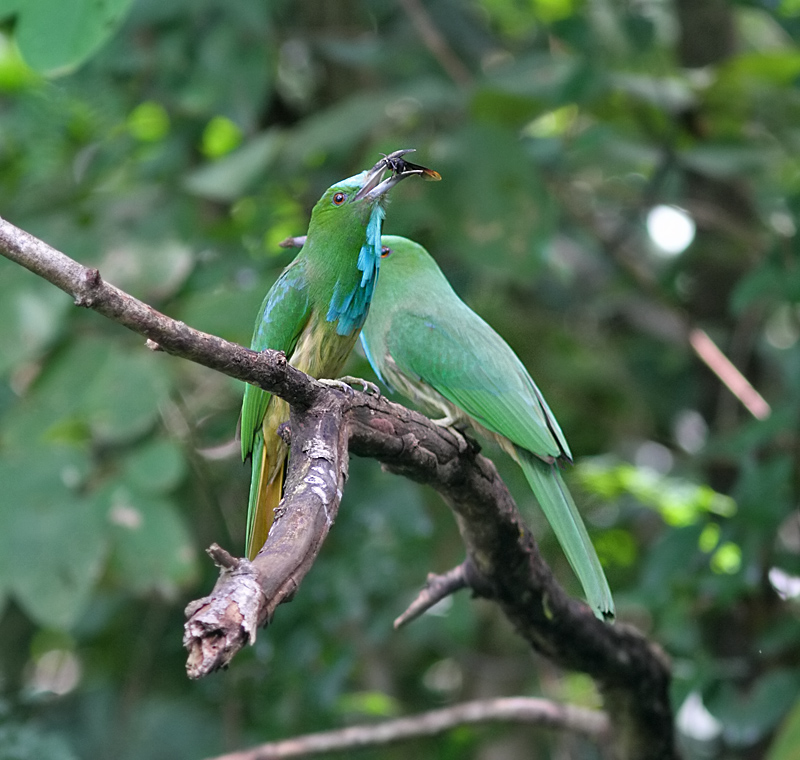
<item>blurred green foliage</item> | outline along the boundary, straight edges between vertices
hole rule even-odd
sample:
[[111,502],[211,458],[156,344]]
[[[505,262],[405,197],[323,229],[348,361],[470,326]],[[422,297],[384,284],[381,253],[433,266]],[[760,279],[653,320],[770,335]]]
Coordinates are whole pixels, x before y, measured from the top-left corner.
[[[580,463],[570,478],[607,568],[622,620],[637,625],[674,659],[674,706],[688,757],[796,758],[800,680],[799,560],[800,264],[796,223],[800,209],[800,5],[796,2],[604,2],[600,0],[428,0],[423,11],[447,44],[443,53],[426,48],[402,2],[355,0],[134,0],[0,0],[0,214],[101,273],[108,280],[195,327],[247,344],[262,295],[292,254],[276,247],[282,238],[303,233],[311,205],[330,183],[372,164],[379,153],[410,146],[445,178],[441,184],[403,183],[389,208],[385,231],[413,236],[432,250],[458,291],[518,350],[554,408]],[[341,514],[316,566],[293,601],[227,671],[195,684],[186,681],[180,639],[184,604],[209,590],[215,573],[201,552],[211,541],[242,551],[248,475],[233,440],[242,386],[224,377],[145,349],[142,340],[92,313],[74,309],[64,294],[0,258],[0,757],[45,760],[96,758],[192,760],[269,739],[429,708],[466,698],[521,693],[599,704],[583,677],[561,673],[526,649],[493,606],[461,596],[398,634],[390,624],[430,571],[445,571],[464,556],[453,520],[436,495],[381,472],[372,461],[354,461]],[[585,742],[518,727],[482,727],[416,743],[414,754],[429,757],[599,757]],[[685,324],[704,328],[771,404],[770,417],[754,420],[699,360],[685,340]],[[514,464],[487,447],[529,516],[546,555],[571,593],[580,592]],[[697,230],[686,251],[668,256],[646,222],[655,206],[684,208]],[[362,753],[364,757],[407,757],[402,747]],[[354,355],[349,372],[370,377],[364,358]]]

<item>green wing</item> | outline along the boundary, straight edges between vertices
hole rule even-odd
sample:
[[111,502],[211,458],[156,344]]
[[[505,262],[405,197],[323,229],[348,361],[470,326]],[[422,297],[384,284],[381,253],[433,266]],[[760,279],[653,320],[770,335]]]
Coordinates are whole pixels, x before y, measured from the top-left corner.
[[583,587],[590,605],[599,619],[610,620],[614,617],[613,599],[599,560],[577,509],[556,465],[545,460],[571,456],[563,435],[553,415],[524,366],[501,337],[468,307],[456,308],[451,301],[447,305],[447,320],[432,307],[424,316],[420,312],[401,311],[395,314],[386,333],[388,351],[397,369],[412,380],[422,381],[487,429],[508,439],[515,444],[517,456],[528,481]]
[[[270,349],[281,350],[290,358],[302,331],[308,321],[311,311],[303,260],[297,258],[283,272],[265,297],[253,333],[251,348],[256,351]],[[245,460],[253,451],[256,435],[260,430],[271,394],[255,386],[248,384],[245,389],[240,428],[242,456]]]
[[427,315],[405,311],[394,314],[386,339],[389,352],[398,368],[409,377],[423,381],[487,429],[507,438],[515,444],[541,457],[572,457],[567,444],[555,418],[524,366],[502,337],[468,307],[453,309],[450,301],[446,320],[433,314]]

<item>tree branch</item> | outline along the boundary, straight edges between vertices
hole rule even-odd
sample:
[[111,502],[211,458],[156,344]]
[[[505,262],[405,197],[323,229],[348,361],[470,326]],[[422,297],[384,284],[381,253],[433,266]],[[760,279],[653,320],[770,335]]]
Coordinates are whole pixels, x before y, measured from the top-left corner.
[[459,590],[469,587],[469,565],[466,561],[442,575],[430,573],[426,580],[426,585],[408,607],[394,622],[394,628],[399,628],[413,621],[440,601]]
[[461,60],[452,49],[433,21],[428,12],[419,0],[400,0],[400,4],[409,18],[415,30],[419,35],[425,46],[455,83],[460,86],[470,85],[473,76]]
[[348,465],[346,427],[342,423],[343,405],[337,393],[327,390],[307,409],[291,408],[292,446],[284,493],[266,542],[254,560],[237,559],[233,568],[223,567],[218,580],[210,595],[188,605],[183,644],[188,649],[187,672],[190,678],[199,678],[227,665],[235,654],[244,646],[255,641],[256,630],[270,621],[278,605],[291,599],[305,575],[310,569],[337,515]]
[[258,353],[222,339],[190,328],[182,322],[169,318],[117,288],[103,281],[99,271],[82,265],[0,217],[0,250],[8,258],[47,280],[73,297],[76,305],[94,310],[152,341],[164,352],[193,361],[237,379],[253,383],[283,398],[295,406],[309,406],[325,388],[303,373],[290,366],[281,352],[269,350]]
[[102,280],[97,270],[87,269],[0,218],[0,251],[73,295],[79,305],[90,307],[158,343],[164,350],[260,386],[286,399],[292,406],[292,447],[285,494],[265,545],[252,563],[235,559],[218,547],[211,552],[222,570],[211,595],[189,605],[186,629],[189,675],[194,678],[226,665],[240,648],[254,639],[258,627],[270,621],[277,605],[291,597],[314,560],[336,516],[347,471],[348,452],[380,460],[389,470],[436,488],[452,509],[467,550],[462,579],[476,594],[495,601],[529,644],[560,666],[588,673],[597,682],[614,726],[620,757],[626,760],[671,760],[676,757],[669,697],[669,667],[663,654],[632,627],[600,623],[585,604],[570,599],[557,583],[491,461],[482,456],[469,441],[456,432],[436,425],[420,414],[384,399],[353,391],[347,394],[325,387],[291,367],[280,352],[259,354],[190,328],[159,313]]
[[581,734],[596,741],[606,738],[609,730],[608,719],[601,712],[534,698],[515,697],[473,701],[398,719],[388,720],[375,725],[361,725],[333,731],[315,733],[260,745],[249,750],[219,756],[212,760],[275,760],[354,750],[437,735],[459,726],[493,722],[507,722],[524,723]]

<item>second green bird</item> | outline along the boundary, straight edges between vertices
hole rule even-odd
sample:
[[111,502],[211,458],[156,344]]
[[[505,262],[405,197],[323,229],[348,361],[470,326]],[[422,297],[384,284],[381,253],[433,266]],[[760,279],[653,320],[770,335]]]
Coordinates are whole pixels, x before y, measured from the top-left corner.
[[464,420],[495,441],[519,463],[532,490],[583,587],[591,608],[600,619],[611,620],[615,616],[613,599],[602,568],[581,517],[559,471],[558,462],[571,462],[571,453],[557,421],[523,364],[505,341],[458,297],[432,257],[419,245],[403,237],[383,236],[384,256],[379,284],[374,294],[369,317],[361,333],[361,341],[373,369],[382,381],[430,411],[443,414],[447,424]]

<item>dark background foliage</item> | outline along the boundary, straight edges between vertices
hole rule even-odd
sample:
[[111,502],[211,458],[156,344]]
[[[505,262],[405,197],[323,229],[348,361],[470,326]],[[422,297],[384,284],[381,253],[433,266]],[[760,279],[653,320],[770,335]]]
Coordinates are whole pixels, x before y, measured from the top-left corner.
[[[373,164],[380,152],[415,146],[419,161],[441,171],[443,183],[405,182],[394,194],[384,231],[412,236],[429,247],[461,295],[505,336],[537,378],[577,455],[570,479],[606,566],[621,617],[664,647],[674,663],[673,701],[688,757],[795,759],[800,740],[800,533],[796,514],[800,481],[800,265],[795,222],[800,201],[800,20],[797,1],[412,0],[112,0],[93,6],[86,0],[0,0],[0,213],[157,308],[194,326],[246,344],[262,296],[291,255],[276,244],[303,231],[312,205],[329,184]],[[95,758],[192,760],[268,739],[430,708],[469,698],[526,693],[598,706],[593,684],[581,675],[559,672],[524,646],[493,606],[461,596],[397,634],[390,625],[431,570],[444,571],[463,558],[452,517],[436,495],[355,459],[338,523],[300,592],[228,671],[193,684],[183,675],[182,607],[210,588],[216,573],[201,551],[212,541],[242,551],[248,475],[233,439],[242,387],[221,375],[144,349],[141,340],[94,314],[74,309],[64,294],[0,258],[0,757],[21,760]],[[504,726],[461,730],[414,746],[414,755],[440,758],[599,757],[598,750],[572,737]],[[756,420],[720,383],[688,345],[688,328],[704,329],[766,398],[772,414]],[[545,555],[572,594],[580,592],[514,464],[487,446],[534,526]],[[683,209],[666,220],[672,235],[689,221],[697,232],[685,251],[669,254],[658,243],[653,208]],[[348,371],[371,378],[364,357],[353,355]],[[406,757],[402,747],[363,753],[363,757]]]

